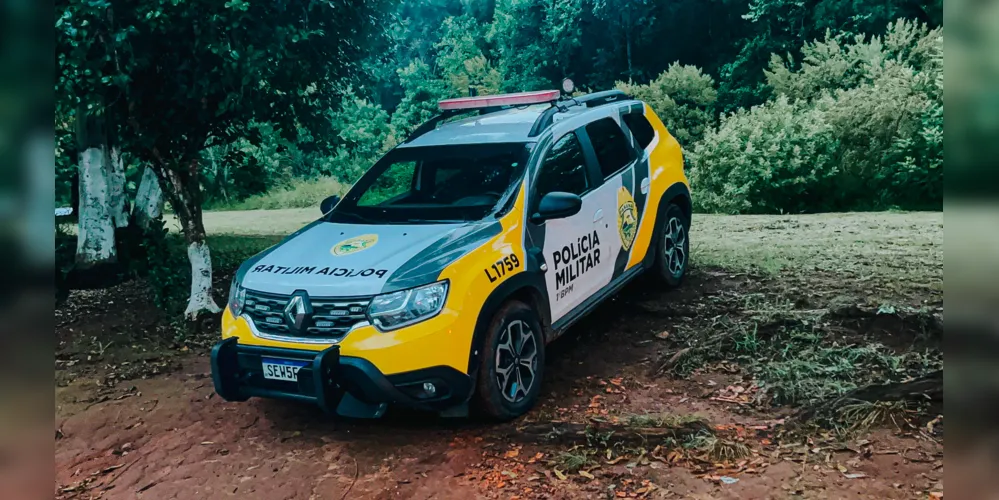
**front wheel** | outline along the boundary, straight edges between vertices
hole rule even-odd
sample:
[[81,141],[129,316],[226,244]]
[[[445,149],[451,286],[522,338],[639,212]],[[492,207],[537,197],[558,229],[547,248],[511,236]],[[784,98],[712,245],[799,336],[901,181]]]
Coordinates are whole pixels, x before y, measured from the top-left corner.
[[538,314],[523,302],[510,301],[500,308],[491,322],[484,342],[477,383],[476,399],[478,408],[486,417],[499,420],[509,420],[524,414],[532,408],[538,398],[544,370],[544,341]]
[[659,219],[658,224],[657,239],[655,243],[656,257],[654,269],[657,278],[671,289],[680,286],[686,273],[689,260],[689,240],[688,235],[689,219],[680,207],[671,203]]

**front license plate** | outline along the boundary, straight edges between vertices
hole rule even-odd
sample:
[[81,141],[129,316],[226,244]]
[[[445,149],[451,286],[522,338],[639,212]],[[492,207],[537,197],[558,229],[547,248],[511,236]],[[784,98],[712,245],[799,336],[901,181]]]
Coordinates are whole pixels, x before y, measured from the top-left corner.
[[303,361],[274,358],[261,358],[264,378],[268,379],[297,382],[298,378],[298,371],[309,363]]

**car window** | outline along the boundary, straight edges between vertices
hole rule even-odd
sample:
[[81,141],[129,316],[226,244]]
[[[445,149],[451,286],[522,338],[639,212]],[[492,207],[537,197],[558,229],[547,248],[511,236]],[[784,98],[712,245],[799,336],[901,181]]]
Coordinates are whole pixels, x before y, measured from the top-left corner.
[[585,128],[594,149],[601,171],[606,178],[620,170],[632,160],[632,151],[624,134],[617,122],[610,118],[604,118],[587,125]]
[[642,113],[628,113],[623,116],[623,120],[632,133],[639,147],[645,149],[651,143],[655,136],[655,132],[648,120]]
[[542,165],[537,180],[537,192],[539,198],[548,193],[558,191],[580,195],[587,191],[588,184],[584,157],[580,143],[575,133],[569,133],[558,140],[548,152]]
[[417,163],[413,161],[399,162],[390,165],[382,175],[378,177],[372,185],[357,201],[357,206],[373,206],[397,202],[415,194],[413,190],[413,180],[415,175]]

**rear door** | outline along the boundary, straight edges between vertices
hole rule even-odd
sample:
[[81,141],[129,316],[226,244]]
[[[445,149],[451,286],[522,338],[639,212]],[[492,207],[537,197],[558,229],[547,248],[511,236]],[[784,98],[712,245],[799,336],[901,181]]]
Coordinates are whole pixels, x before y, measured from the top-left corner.
[[598,271],[593,277],[598,280],[597,290],[606,286],[622,275],[626,269],[637,231],[639,215],[635,204],[636,186],[635,166],[639,158],[627,131],[619,123],[619,114],[615,113],[609,116],[595,120],[582,128],[587,154],[592,156],[592,161],[597,167],[596,171],[600,184],[594,191],[593,195],[600,207],[600,221],[602,251],[605,256]]

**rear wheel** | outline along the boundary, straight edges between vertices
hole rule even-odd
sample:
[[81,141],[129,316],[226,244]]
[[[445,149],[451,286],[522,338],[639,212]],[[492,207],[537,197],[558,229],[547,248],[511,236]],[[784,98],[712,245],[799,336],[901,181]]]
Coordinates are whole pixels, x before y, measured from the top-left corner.
[[689,261],[689,240],[688,236],[689,218],[680,207],[671,203],[660,217],[658,222],[657,239],[655,243],[656,257],[654,271],[657,278],[669,288],[675,288],[680,286],[686,273]]
[[508,301],[495,315],[491,322],[484,342],[477,383],[476,400],[478,409],[487,417],[500,420],[507,420],[520,416],[532,408],[538,397],[544,369],[544,342],[538,314],[530,307],[519,301]]

